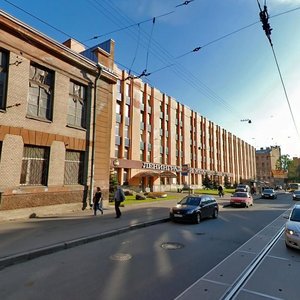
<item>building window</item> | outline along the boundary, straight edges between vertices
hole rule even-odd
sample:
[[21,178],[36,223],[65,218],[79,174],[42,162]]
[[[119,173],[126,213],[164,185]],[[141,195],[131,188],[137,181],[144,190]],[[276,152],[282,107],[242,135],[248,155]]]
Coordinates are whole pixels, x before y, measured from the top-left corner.
[[140,149],[140,160],[143,161],[144,159],[144,150]]
[[129,159],[129,148],[128,147],[124,147],[124,157],[125,159]]
[[86,124],[85,125],[86,119],[85,121],[86,109],[86,87],[83,86],[74,82],[70,81],[69,88],[69,98],[68,111],[68,115],[67,119],[68,125],[72,125],[78,127],[85,128]]
[[124,126],[124,136],[125,138],[129,138],[130,137],[129,134],[129,126]]
[[115,123],[115,136],[120,136],[120,124],[119,123]]
[[38,66],[30,65],[29,83],[29,87],[28,106],[27,112],[29,116],[36,117],[47,120],[51,120],[51,115],[53,92],[53,80],[54,76],[52,72],[44,68]]
[[48,174],[49,158],[49,148],[45,147],[40,147],[24,145],[23,156],[20,183],[22,185],[47,185]]
[[6,52],[0,51],[0,109],[4,109],[5,108],[6,98],[7,83],[8,65],[8,55]]
[[119,146],[117,145],[115,145],[115,157],[118,158],[119,156]]
[[66,151],[65,160],[65,165],[64,182],[66,185],[79,184],[83,184],[83,180],[84,160],[84,152],[74,151]]

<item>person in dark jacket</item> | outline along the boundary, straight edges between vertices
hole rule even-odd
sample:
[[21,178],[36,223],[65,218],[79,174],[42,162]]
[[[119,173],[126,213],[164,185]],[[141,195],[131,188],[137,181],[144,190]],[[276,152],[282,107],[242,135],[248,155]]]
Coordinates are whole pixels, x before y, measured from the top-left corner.
[[122,190],[121,186],[118,186],[116,191],[114,197],[115,206],[116,218],[120,218],[122,214],[121,215],[120,207],[121,201],[122,203],[125,199],[125,195],[123,189]]
[[223,187],[220,185],[219,184],[218,191],[219,197],[223,197],[224,196]]
[[95,217],[97,214],[97,210],[101,211],[101,214],[103,214],[102,201],[102,195],[101,188],[99,187],[97,187],[93,200],[93,205],[94,213]]

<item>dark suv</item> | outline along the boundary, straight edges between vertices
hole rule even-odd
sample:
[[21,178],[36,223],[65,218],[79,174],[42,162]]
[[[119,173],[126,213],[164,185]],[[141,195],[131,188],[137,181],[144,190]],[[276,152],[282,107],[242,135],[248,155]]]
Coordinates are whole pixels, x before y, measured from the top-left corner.
[[170,219],[174,221],[190,221],[195,223],[199,223],[202,219],[210,217],[217,218],[218,216],[219,208],[215,198],[207,195],[190,195],[185,197],[174,207],[170,208]]

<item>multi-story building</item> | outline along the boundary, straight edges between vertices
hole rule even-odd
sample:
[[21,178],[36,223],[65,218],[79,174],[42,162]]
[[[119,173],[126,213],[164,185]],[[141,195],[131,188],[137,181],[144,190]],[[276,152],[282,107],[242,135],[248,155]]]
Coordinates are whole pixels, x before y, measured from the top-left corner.
[[[113,86],[116,82],[116,77],[113,73],[113,42],[107,43],[102,48],[111,47],[109,52],[99,47],[90,50],[89,54],[98,57],[97,63],[79,53],[85,50],[79,43],[69,40],[64,45],[53,40],[0,10],[0,209],[5,209],[74,202],[86,202],[88,187],[93,187],[94,183],[108,190],[110,151],[106,141],[110,140],[112,106],[111,102]],[[100,123],[102,127],[93,128]]]
[[255,149],[250,145],[173,98],[148,85],[140,79],[134,79],[114,65],[114,41],[109,41],[88,49],[74,40],[69,40],[62,45],[0,10],[0,209],[7,209],[43,205],[76,202],[87,203],[89,191],[93,190],[94,186],[100,186],[104,192],[104,197],[108,200],[109,182],[110,174],[115,173],[119,182],[136,189],[163,190],[172,190],[185,183],[200,187],[204,177],[207,173],[212,180],[222,184],[226,176],[231,183],[254,178],[256,173],[255,162]]
[[213,181],[224,184],[225,175],[232,184],[245,180],[255,179],[255,149],[240,139],[173,98],[148,85],[138,78],[133,78],[124,71],[114,68],[119,77],[115,90],[114,99],[114,105],[113,124],[111,144],[111,167],[115,172],[119,182],[128,185],[132,188],[155,190],[174,190],[180,185],[187,183],[196,187],[202,187],[203,178],[207,173]]
[[278,146],[271,146],[266,148],[261,148],[258,150],[256,150],[256,179],[262,183],[262,185],[271,186],[275,186],[278,184],[282,185],[282,182],[284,178],[281,172],[276,171],[276,166],[277,162],[281,155],[281,148]]

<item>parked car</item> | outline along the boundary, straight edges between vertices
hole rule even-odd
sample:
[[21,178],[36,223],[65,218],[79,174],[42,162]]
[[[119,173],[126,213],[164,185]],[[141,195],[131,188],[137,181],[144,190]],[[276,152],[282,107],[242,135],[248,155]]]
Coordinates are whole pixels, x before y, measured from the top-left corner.
[[245,192],[250,192],[250,187],[248,186],[250,185],[241,184],[237,185],[235,192],[236,190],[236,192],[240,191]]
[[251,194],[247,192],[236,192],[231,196],[230,203],[232,206],[236,205],[243,206],[248,208],[251,204],[252,207],[253,203],[253,198]]
[[277,197],[277,195],[274,189],[268,189],[270,188],[266,189],[265,189],[262,191],[261,198],[276,199]]
[[300,190],[295,190],[293,193],[292,198],[293,196],[293,200],[300,200]]
[[293,207],[293,208],[291,213],[285,226],[285,242],[287,247],[291,247],[296,249],[300,249],[300,205],[298,204]]
[[219,210],[218,204],[215,198],[207,195],[190,195],[185,197],[174,207],[170,208],[170,219],[173,221],[190,221],[195,223],[199,223],[202,219],[210,217],[217,218]]

